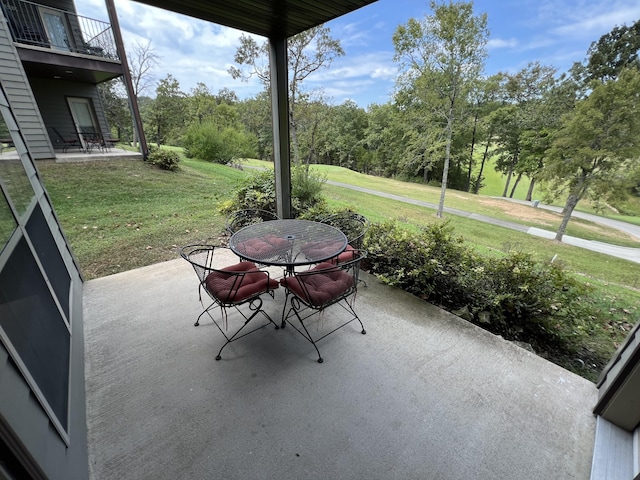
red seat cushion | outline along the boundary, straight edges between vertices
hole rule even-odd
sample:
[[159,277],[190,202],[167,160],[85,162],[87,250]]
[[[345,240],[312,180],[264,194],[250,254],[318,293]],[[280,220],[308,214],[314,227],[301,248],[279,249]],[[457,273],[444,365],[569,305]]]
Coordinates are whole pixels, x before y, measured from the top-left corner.
[[289,242],[285,239],[274,235],[269,235],[262,238],[252,238],[239,243],[237,247],[238,252],[254,259],[268,259],[276,255],[281,251],[289,246]]
[[267,274],[257,269],[256,265],[251,262],[240,262],[240,263],[223,268],[222,271],[215,271],[209,274],[205,280],[205,284],[209,292],[216,298],[223,302],[230,303],[235,303],[240,302],[258,293],[262,293],[279,287],[278,281],[269,278]]
[[346,249],[340,254],[332,259],[331,258],[331,263],[337,264],[344,263],[348,262],[356,258],[356,253],[355,255],[356,250],[351,245],[347,245]]
[[324,262],[309,270],[317,273],[296,275],[282,279],[281,283],[298,297],[315,306],[322,306],[337,298],[354,286],[354,278],[344,271],[336,268],[332,263]]
[[338,251],[343,247],[344,243],[339,241],[337,242],[311,242],[304,246],[302,250],[306,257],[311,260],[325,259],[329,257],[337,251]]

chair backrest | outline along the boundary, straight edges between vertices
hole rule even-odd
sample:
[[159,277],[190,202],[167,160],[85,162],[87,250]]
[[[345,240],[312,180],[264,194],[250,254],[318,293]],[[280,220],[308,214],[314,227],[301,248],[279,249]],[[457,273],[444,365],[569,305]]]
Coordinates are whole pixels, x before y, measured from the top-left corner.
[[55,134],[59,142],[66,143],[75,142],[79,142],[78,136],[76,132],[74,132],[70,134],[66,137],[61,134],[57,129],[56,127],[51,127],[51,129]]
[[354,248],[358,249],[362,247],[364,237],[369,227],[370,223],[368,219],[362,215],[354,212],[348,212],[348,211],[331,215],[321,220],[322,223],[325,223],[335,227],[342,231],[347,237],[348,243]]
[[334,304],[356,293],[357,289],[361,262],[368,254],[362,250],[351,250],[352,259],[339,264],[321,263],[309,270],[297,273],[293,276],[284,278],[281,282],[307,305],[316,309],[322,309]]
[[277,215],[269,211],[258,209],[243,209],[232,213],[228,218],[226,224],[226,229],[231,235],[242,228],[252,224],[259,223],[265,221],[276,220],[280,219]]
[[258,270],[252,262],[242,262],[221,268],[214,267],[214,251],[229,250],[225,247],[218,247],[211,245],[196,244],[182,247],[180,255],[192,265],[200,281],[200,287],[205,289],[214,300],[226,306],[239,304],[268,291],[279,287],[277,280],[270,279],[269,272]]
[[208,274],[212,272],[213,266],[214,251],[223,247],[217,247],[212,245],[200,244],[195,244],[183,247],[180,252],[181,257],[190,263],[194,269],[201,283],[204,282]]

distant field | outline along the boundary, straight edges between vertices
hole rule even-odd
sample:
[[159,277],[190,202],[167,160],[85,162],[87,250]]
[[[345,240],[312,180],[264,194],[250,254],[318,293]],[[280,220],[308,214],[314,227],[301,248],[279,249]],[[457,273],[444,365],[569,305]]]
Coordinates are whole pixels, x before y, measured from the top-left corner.
[[[485,166],[483,170],[483,178],[484,176],[483,186],[479,192],[481,195],[496,196],[502,196],[506,181],[507,176],[497,172],[494,167],[495,163],[492,158]],[[525,200],[530,183],[530,179],[523,176],[518,185],[514,193],[513,198],[521,200]],[[516,179],[518,175],[513,175],[509,188],[508,195],[509,195]],[[534,188],[534,193],[532,199],[540,199],[538,188]],[[477,176],[479,166],[474,172],[474,176]]]
[[[490,197],[485,195],[475,195],[455,190],[447,190],[444,207],[457,209],[468,212],[539,228],[553,232],[557,231],[562,219],[560,214],[528,205],[520,205],[503,199]],[[337,166],[325,165],[314,165],[316,170],[326,175],[329,180],[378,191],[428,203],[438,204],[440,195],[440,188],[422,184],[366,175]],[[636,247],[640,246],[637,239],[626,234],[592,222],[574,218],[569,224],[566,235],[623,246]],[[245,164],[257,167],[270,168],[272,163],[253,160]]]
[[[604,214],[609,217],[618,220],[640,225],[640,197],[630,198],[619,206],[626,212],[626,215],[617,214],[612,208],[604,212],[598,212],[592,205],[589,200],[582,200],[578,205],[577,210],[595,214]],[[502,196],[506,180],[506,175],[496,172],[494,166],[495,162],[492,158],[484,168],[483,173],[485,186],[478,192],[483,195],[494,196]],[[523,177],[519,183],[515,192],[513,198],[525,201],[530,182],[529,177]],[[542,200],[543,196],[541,189],[536,186],[532,196],[532,200]],[[550,204],[562,207],[565,199],[558,199]],[[516,176],[514,176],[509,188],[509,195]],[[473,174],[477,176],[477,169]]]

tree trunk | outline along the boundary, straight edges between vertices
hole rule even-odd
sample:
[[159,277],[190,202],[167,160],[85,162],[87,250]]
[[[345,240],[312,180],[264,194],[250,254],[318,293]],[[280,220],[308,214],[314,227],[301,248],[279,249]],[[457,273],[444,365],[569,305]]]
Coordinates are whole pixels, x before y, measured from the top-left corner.
[[292,142],[293,150],[293,160],[294,164],[298,164],[300,159],[299,154],[299,148],[297,130],[293,109],[293,105],[290,105],[290,133]]
[[515,191],[522,177],[522,173],[519,173],[516,179],[510,194],[509,198],[513,198]]
[[473,156],[475,147],[476,133],[478,117],[478,112],[476,111],[474,118],[474,122],[472,136],[471,146],[470,150],[470,154],[465,191],[469,192],[471,185],[471,180],[473,165]]
[[490,144],[491,137],[491,133],[490,131],[489,137],[486,144],[485,149],[481,163],[481,167],[480,168],[475,186],[474,191],[475,194],[478,194],[481,185],[482,175],[485,164],[488,154],[488,152]]
[[572,214],[580,198],[575,193],[571,193],[567,199],[566,203],[563,210],[563,218],[554,240],[561,242]]
[[529,185],[528,192],[527,192],[525,200],[527,201],[531,201],[532,199],[532,195],[535,185],[535,178],[532,178]]
[[450,152],[452,140],[453,120],[453,111],[454,101],[452,100],[450,104],[448,117],[447,120],[447,129],[446,150],[443,170],[441,191],[437,213],[437,218],[442,218],[443,214],[444,204],[447,185],[450,160]]
[[504,189],[502,195],[502,197],[507,197],[508,190],[510,183],[513,169],[511,165],[510,167],[507,176],[507,177]]

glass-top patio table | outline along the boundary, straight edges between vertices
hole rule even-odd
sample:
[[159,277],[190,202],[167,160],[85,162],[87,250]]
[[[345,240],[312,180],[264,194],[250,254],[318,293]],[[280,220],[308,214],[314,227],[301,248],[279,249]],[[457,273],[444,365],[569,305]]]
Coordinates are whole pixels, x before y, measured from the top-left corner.
[[241,258],[265,265],[286,267],[287,273],[293,273],[296,267],[306,265],[316,264],[335,257],[344,251],[347,245],[347,238],[343,232],[336,228],[326,224],[307,220],[287,219],[261,222],[247,226],[233,234],[229,241],[229,246],[232,251]]

